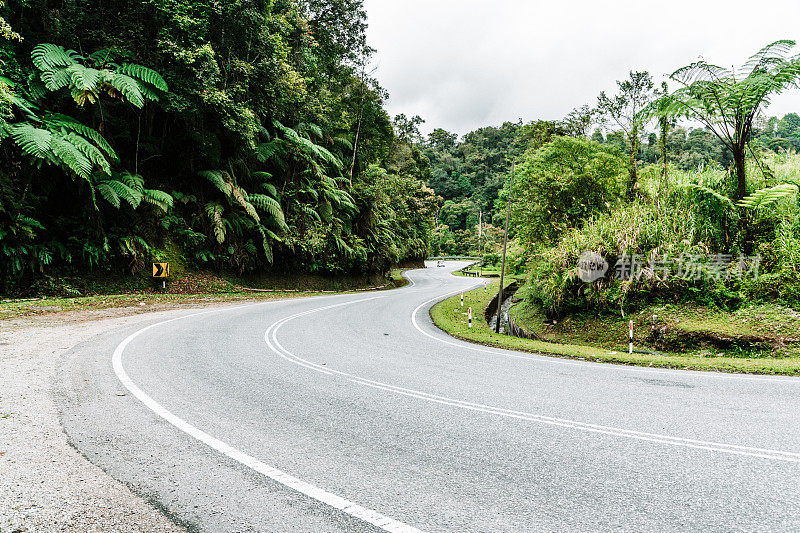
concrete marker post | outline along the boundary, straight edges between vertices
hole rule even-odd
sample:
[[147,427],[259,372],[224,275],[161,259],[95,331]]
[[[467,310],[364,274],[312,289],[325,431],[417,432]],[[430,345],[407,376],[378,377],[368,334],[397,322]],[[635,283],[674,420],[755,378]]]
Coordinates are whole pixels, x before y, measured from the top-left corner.
[[629,322],[629,354],[633,354],[633,322],[631,319]]

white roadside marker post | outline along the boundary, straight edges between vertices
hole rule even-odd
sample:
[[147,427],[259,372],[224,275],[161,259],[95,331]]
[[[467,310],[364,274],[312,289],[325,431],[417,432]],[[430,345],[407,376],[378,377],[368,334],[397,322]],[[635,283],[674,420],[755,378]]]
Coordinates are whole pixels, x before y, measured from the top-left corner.
[[468,309],[468,327],[471,328],[472,328],[472,309],[470,306]]
[[460,304],[462,308],[464,305],[464,296],[463,291],[461,291],[460,296]]
[[629,322],[629,354],[633,354],[633,322],[631,319]]

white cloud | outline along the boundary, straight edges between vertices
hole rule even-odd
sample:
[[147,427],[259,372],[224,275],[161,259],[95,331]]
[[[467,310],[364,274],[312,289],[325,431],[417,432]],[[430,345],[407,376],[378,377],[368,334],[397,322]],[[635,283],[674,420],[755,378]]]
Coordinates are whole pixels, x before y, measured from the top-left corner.
[[[600,90],[614,91],[615,80],[624,78],[630,70],[647,70],[658,80],[701,56],[720,65],[738,65],[767,43],[784,38],[800,40],[800,4],[795,0],[774,0],[759,3],[724,0],[676,0],[660,3],[629,0],[610,2],[564,0],[557,2],[498,0],[365,0],[369,21],[368,40],[376,50],[377,77],[390,94],[389,113],[418,114],[426,120],[425,133],[438,126],[462,134],[477,127],[518,120],[557,119],[583,103],[593,104]],[[776,98],[767,113],[780,115],[792,111],[800,112],[800,91],[795,90]]]

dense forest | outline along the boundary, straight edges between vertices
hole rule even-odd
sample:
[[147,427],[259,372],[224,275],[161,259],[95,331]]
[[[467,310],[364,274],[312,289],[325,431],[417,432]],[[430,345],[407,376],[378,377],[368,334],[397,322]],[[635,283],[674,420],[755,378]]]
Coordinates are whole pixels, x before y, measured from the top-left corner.
[[[146,274],[150,260],[173,260],[194,269],[239,275],[263,272],[384,273],[393,265],[441,255],[481,255],[491,267],[499,260],[507,204],[511,203],[509,270],[528,273],[530,302],[554,314],[589,305],[612,308],[656,292],[694,294],[726,306],[755,296],[799,304],[800,226],[800,115],[767,116],[771,96],[798,87],[800,63],[792,41],[777,41],[754,54],[739,68],[722,68],[701,60],[678,69],[658,87],[648,72],[631,71],[616,87],[558,120],[538,120],[483,127],[461,136],[437,127],[422,137],[420,116],[388,116],[385,91],[369,71],[373,51],[365,39],[366,17],[361,0],[294,0],[213,2],[205,0],[132,0],[128,2],[12,0],[0,4],[0,290],[7,294],[42,291],[42,281],[82,272]],[[733,280],[730,275],[669,283],[653,274],[655,261],[686,255],[709,257],[759,258],[759,280]],[[650,267],[633,280],[605,280],[588,287],[577,279],[576,266],[581,251],[596,250],[613,263],[628,254],[640,255]]]
[[[586,126],[576,130],[572,120],[582,110],[578,109],[563,121],[536,121],[525,124],[508,122],[499,127],[483,127],[461,137],[436,128],[419,146],[431,165],[430,186],[443,201],[432,243],[436,255],[470,255],[478,253],[477,231],[479,215],[482,211],[483,231],[492,252],[501,239],[505,200],[503,190],[510,177],[511,163],[528,151],[534,152],[556,137],[584,138],[614,148],[620,153],[627,153],[627,142],[621,131],[606,131],[598,126],[590,128],[597,115],[584,108]],[[733,159],[721,140],[706,128],[675,125],[670,128],[663,140],[669,168],[679,171],[689,172],[713,168],[729,170]],[[754,144],[776,153],[800,152],[800,114],[790,113],[781,118],[760,119],[753,136]],[[663,165],[661,138],[655,131],[644,131],[636,155],[637,164],[644,168]]]
[[[793,41],[776,41],[753,55],[739,68],[724,68],[702,61],[678,69],[658,88],[648,73],[631,71],[611,95],[601,91],[595,103],[574,109],[563,120],[508,123],[471,132],[461,138],[437,129],[419,146],[431,163],[430,185],[443,200],[431,242],[436,254],[480,254],[490,266],[498,264],[506,202],[512,202],[508,271],[529,276],[523,293],[528,305],[552,317],[588,309],[618,313],[658,299],[675,299],[734,309],[745,303],[774,302],[800,308],[800,116],[793,112],[777,118],[764,114],[773,95],[799,87],[800,56],[792,53]],[[583,253],[594,252],[608,262],[608,272],[593,284],[580,279],[579,266]],[[512,186],[512,166],[517,166]]]
[[412,141],[397,129],[384,108],[386,93],[366,70],[373,51],[365,42],[365,13],[360,0],[277,0],[273,1],[133,0],[127,2],[12,0],[0,5],[0,273],[3,292],[23,290],[40,280],[72,272],[142,272],[152,259],[179,260],[194,268],[239,274],[267,270],[326,273],[386,271],[390,265],[426,257],[438,199],[425,184],[427,168]]

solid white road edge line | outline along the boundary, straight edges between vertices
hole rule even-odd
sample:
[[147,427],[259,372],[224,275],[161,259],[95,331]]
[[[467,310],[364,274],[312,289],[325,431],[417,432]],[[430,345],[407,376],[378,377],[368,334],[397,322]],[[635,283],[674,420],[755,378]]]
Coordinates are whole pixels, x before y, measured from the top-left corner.
[[800,463],[800,453],[745,446],[685,438],[588,423],[507,409],[469,402],[397,386],[382,382],[372,380],[317,364],[293,354],[280,344],[277,338],[277,332],[283,325],[297,318],[332,308],[367,301],[375,298],[366,299],[326,306],[309,310],[286,317],[275,322],[265,331],[264,338],[270,349],[281,357],[296,364],[327,375],[334,374],[345,378],[352,382],[379,389],[432,402],[501,416],[574,429],[581,431],[683,447],[796,463]]
[[[432,335],[421,328],[417,321],[417,314],[423,307],[438,300],[442,300],[459,293],[462,289],[435,297],[424,302],[412,311],[411,317],[412,323],[417,330],[424,335],[436,341],[463,349],[495,355],[526,360],[531,362],[584,367],[595,366],[605,370],[636,373],[646,373],[664,375],[674,375],[686,378],[701,378],[747,380],[766,382],[774,382],[793,385],[800,385],[800,379],[788,376],[784,377],[776,377],[740,374],[728,374],[720,372],[705,371],[680,370],[661,368],[647,368],[600,362],[572,361],[559,357],[533,353],[513,353],[513,350],[494,349],[477,346],[467,341],[451,341]],[[481,285],[477,285],[462,290],[468,291]]]
[[[135,332],[123,340],[116,348],[112,357],[112,363],[115,374],[126,389],[149,409],[173,426],[217,451],[238,462],[289,488],[365,522],[389,532],[404,533],[421,533],[421,530],[386,516],[378,512],[361,506],[288,474],[245,453],[210,435],[170,412],[139,388],[129,377],[122,364],[122,356],[126,347],[137,337],[147,331],[164,324],[209,313],[232,310],[259,304],[220,309],[186,315],[152,324]],[[347,302],[325,307],[329,308],[356,302]],[[379,296],[355,301],[373,300]]]

